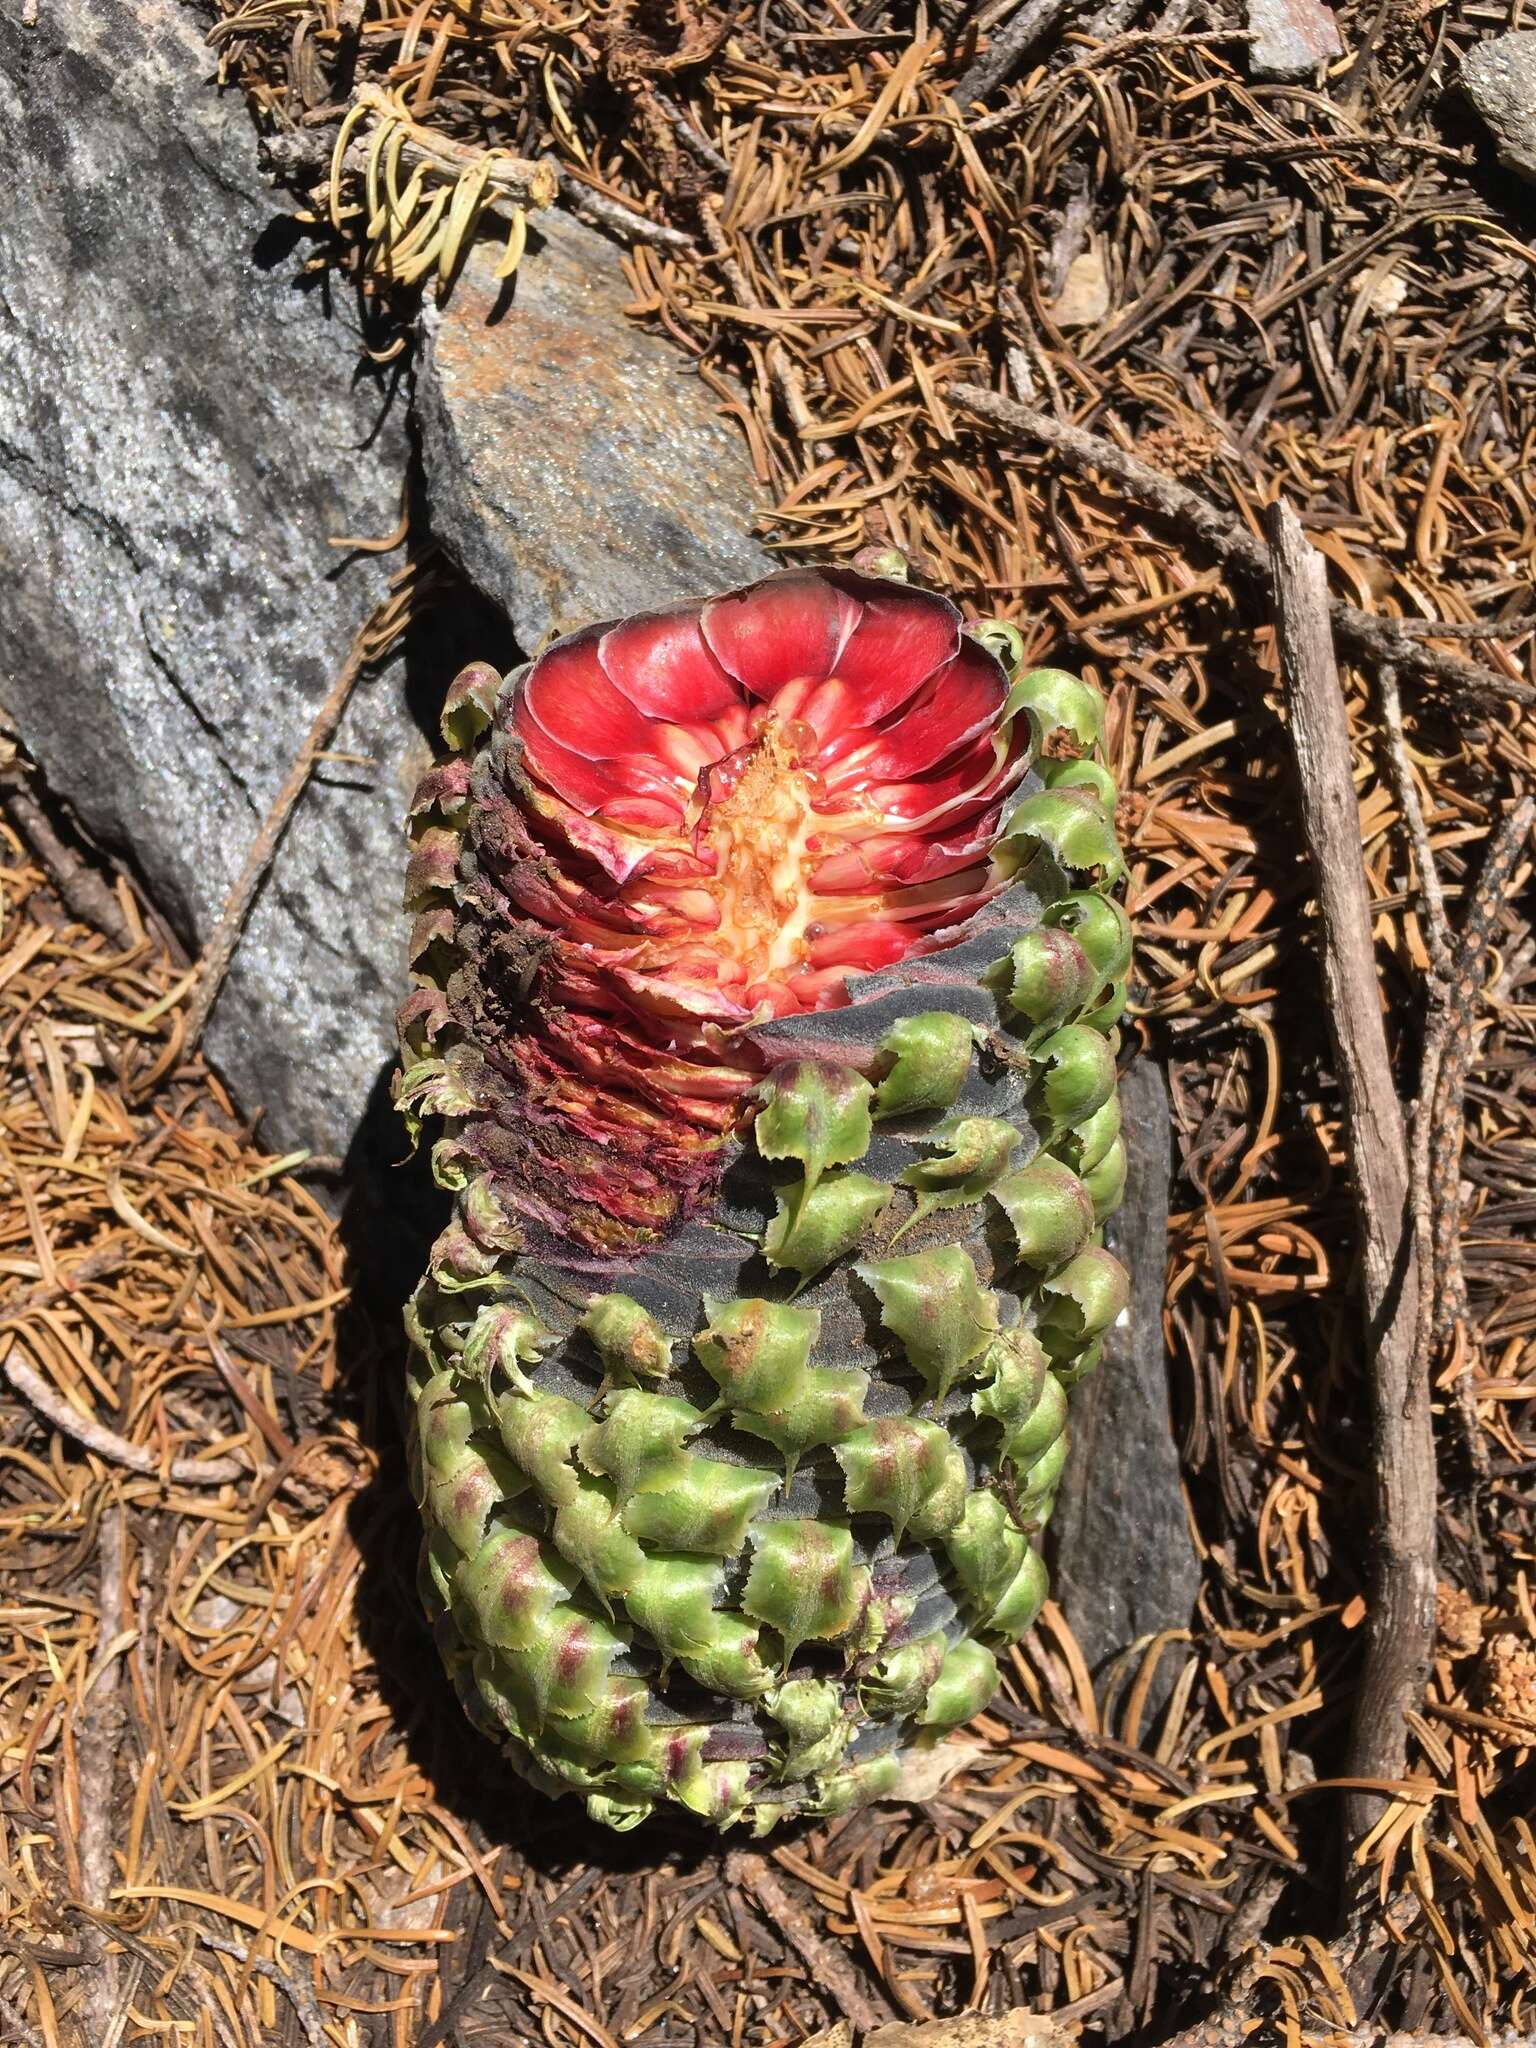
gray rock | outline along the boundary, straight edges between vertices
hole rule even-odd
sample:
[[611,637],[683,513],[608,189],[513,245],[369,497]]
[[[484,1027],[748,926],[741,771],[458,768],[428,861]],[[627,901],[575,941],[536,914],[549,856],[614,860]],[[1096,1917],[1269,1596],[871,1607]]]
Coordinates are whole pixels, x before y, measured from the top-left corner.
[[[1181,1493],[1179,1462],[1170,1424],[1163,1316],[1172,1125],[1162,1069],[1143,1058],[1122,1078],[1121,1095],[1130,1166],[1124,1204],[1105,1232],[1108,1244],[1130,1271],[1132,1287],[1128,1321],[1106,1340],[1101,1366],[1075,1389],[1071,1398],[1071,1451],[1047,1538],[1055,1592],[1091,1666],[1097,1666],[1142,1636],[1189,1624],[1201,1578]],[[1169,1658],[1158,1674],[1166,1685],[1175,1660]]]
[[[53,0],[29,29],[15,0],[0,1],[0,114],[29,165],[0,221],[0,698],[49,783],[102,842],[129,855],[190,949],[200,948],[348,644],[383,586],[381,565],[331,549],[331,537],[393,528],[408,456],[405,424],[380,383],[360,373],[360,336],[338,293],[303,287],[240,100],[218,93],[196,15],[176,0]],[[746,580],[774,566],[746,535],[757,513],[739,439],[675,351],[630,322],[617,250],[564,217],[538,234],[512,291],[495,283],[493,253],[474,255],[446,313],[429,315],[421,407],[434,506],[445,539],[530,648],[550,630]],[[269,1141],[345,1152],[389,1053],[392,1013],[404,980],[401,817],[426,753],[398,667],[359,689],[333,751],[298,807],[237,954],[206,1041],[245,1109],[265,1108]],[[453,621],[436,620],[419,679],[428,699],[462,656],[513,657],[499,627],[456,651]]]
[[1309,82],[1316,79],[1322,66],[1341,55],[1343,47],[1332,9],[1321,0],[1247,0],[1247,24],[1255,39],[1249,46],[1248,60],[1250,75],[1257,82]]
[[1460,73],[1463,90],[1491,131],[1502,163],[1528,177],[1536,180],[1536,30],[1527,29],[1479,40],[1463,56]]
[[721,416],[715,396],[665,340],[638,328],[623,310],[632,295],[612,244],[568,216],[539,215],[525,263],[508,289],[496,283],[494,252],[482,249],[468,262],[445,311],[426,310],[417,402],[434,530],[473,582],[505,610],[524,649],[534,649],[547,634],[711,591],[767,574],[776,564],[747,536],[762,506],[753,496],[738,434]]
[[[387,533],[397,522],[406,437],[379,384],[358,374],[358,335],[344,317],[326,317],[320,292],[300,290],[241,101],[218,92],[197,16],[174,0],[50,0],[28,28],[13,0],[0,15],[0,117],[27,175],[14,180],[0,226],[0,695],[47,779],[102,841],[129,853],[189,947],[203,940],[349,642],[383,585],[380,565],[366,556],[345,566],[329,537]],[[248,1111],[265,1104],[269,1140],[343,1150],[385,1055],[403,968],[399,895],[402,808],[421,748],[398,674],[363,686],[334,745],[367,764],[325,766],[301,805],[255,911],[209,1033],[209,1048]]]

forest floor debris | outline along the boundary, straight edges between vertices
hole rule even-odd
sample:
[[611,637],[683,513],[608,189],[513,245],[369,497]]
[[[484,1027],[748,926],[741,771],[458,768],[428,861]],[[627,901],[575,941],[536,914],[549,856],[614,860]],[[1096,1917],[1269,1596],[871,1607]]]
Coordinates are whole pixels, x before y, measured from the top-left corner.
[[[775,505],[769,539],[793,557],[890,542],[973,608],[1015,615],[1032,656],[1088,670],[1106,685],[1139,945],[1134,1033],[1170,1066],[1178,1157],[1166,1315],[1176,1416],[1204,1578],[1197,1628],[1138,1645],[1096,1684],[1055,1609],[1013,1658],[1003,1695],[967,1735],[988,1745],[926,1808],[880,1808],[750,1851],[858,1978],[861,2000],[909,2020],[1026,2008],[1090,2042],[1238,2036],[1257,2020],[1283,2040],[1532,2027],[1536,1842],[1527,1814],[1535,1722],[1536,969],[1527,831],[1491,899],[1477,887],[1487,848],[1532,786],[1536,402],[1528,202],[1448,93],[1460,55],[1509,21],[1497,5],[1341,7],[1342,57],[1316,85],[1255,85],[1232,6],[923,9],[645,8],[218,0],[215,47],[274,137],[339,137],[338,185],[314,174],[314,257],[371,292],[407,351],[411,257],[447,220],[424,185],[375,220],[355,217],[359,94],[384,90],[457,164],[487,148],[544,159],[625,233],[636,304],[714,389]],[[59,1430],[11,1372],[0,1451],[7,1659],[0,1717],[0,2017],[49,2044],[78,2037],[104,1941],[123,1987],[123,2040],[469,2043],[792,2045],[852,2014],[738,1885],[718,1845],[667,1827],[615,1841],[520,1791],[460,1720],[411,1599],[415,1536],[392,1400],[402,1361],[382,1250],[399,1186],[357,1195],[337,1223],[300,1160],[270,1160],[186,1043],[188,981],[119,889],[128,943],[76,922],[14,834],[0,848],[0,1342],[82,1425]],[[1369,1434],[1356,1227],[1271,620],[1212,544],[1139,512],[1113,480],[976,418],[957,391],[1007,380],[1018,404],[1125,449],[1260,545],[1263,507],[1284,491],[1330,566],[1333,596],[1431,660],[1342,645],[1363,867],[1397,1095],[1414,1101],[1447,926],[1484,931],[1457,1017],[1460,1159],[1446,1180],[1446,1128],[1426,1134],[1467,1303],[1429,1353],[1438,1455],[1439,1637],[1403,1767],[1354,1859],[1378,1904],[1363,1957],[1336,1943],[1345,1745],[1365,1631]],[[91,1900],[78,1827],[100,1753],[91,1705],[115,1672],[110,1903]],[[1085,250],[1104,262],[1104,309],[1065,339],[1050,311]],[[1494,679],[1475,696],[1450,688],[1457,659]],[[1157,1715],[1146,1704],[1162,1662],[1176,1675]],[[994,60],[964,116],[961,81]]]

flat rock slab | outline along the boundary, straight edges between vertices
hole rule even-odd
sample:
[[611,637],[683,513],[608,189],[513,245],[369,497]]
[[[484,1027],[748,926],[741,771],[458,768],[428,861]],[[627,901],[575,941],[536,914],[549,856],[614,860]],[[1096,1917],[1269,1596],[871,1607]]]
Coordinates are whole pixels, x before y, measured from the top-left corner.
[[1536,180],[1536,30],[1522,30],[1478,41],[1462,56],[1461,86],[1493,135],[1501,159],[1509,168]]
[[[403,409],[368,372],[341,288],[301,287],[290,228],[264,179],[244,103],[217,88],[199,17],[179,0],[50,0],[32,28],[0,16],[0,115],[30,167],[0,217],[0,698],[49,783],[100,841],[128,856],[191,951],[199,951],[324,694],[384,584],[380,562],[332,548],[333,537],[384,535],[396,526],[409,452]],[[494,253],[474,254],[446,313],[429,315],[421,393],[425,449],[442,536],[530,650],[550,631],[753,579],[774,565],[747,535],[758,512],[740,439],[675,350],[635,328],[616,248],[563,216],[535,234],[515,288],[497,284]],[[428,712],[460,659],[515,657],[503,623],[459,603],[432,615],[411,658],[358,689],[332,752],[293,817],[211,1021],[206,1045],[246,1111],[264,1108],[269,1143],[346,1153],[390,1057],[393,1010],[405,985],[402,815],[429,748],[407,705],[407,681]]]
[[[1179,1461],[1170,1421],[1163,1320],[1172,1126],[1166,1082],[1157,1064],[1143,1058],[1121,1079],[1121,1102],[1130,1164],[1124,1205],[1106,1228],[1106,1241],[1132,1275],[1128,1320],[1106,1338],[1101,1365],[1071,1393],[1071,1451],[1047,1537],[1054,1591],[1092,1668],[1100,1665],[1139,1638],[1190,1623],[1201,1577],[1182,1496]],[[1165,1687],[1171,1659],[1159,1669]]]
[[[385,534],[396,525],[407,449],[403,422],[384,416],[382,389],[358,373],[359,335],[296,280],[242,101],[218,92],[198,16],[174,0],[50,0],[29,28],[12,6],[0,18],[0,118],[26,166],[0,216],[0,697],[51,785],[100,840],[129,856],[190,949],[201,945],[355,631],[384,586],[378,562],[337,554],[331,536]],[[422,747],[397,675],[361,688],[334,746],[359,761],[323,767],[292,823],[209,1029],[208,1048],[248,1112],[264,1105],[268,1142],[341,1152],[385,1057],[405,962],[400,920],[401,814]]]
[[472,254],[445,310],[425,310],[417,399],[433,529],[471,580],[510,616],[519,644],[530,653],[550,634],[754,580],[778,566],[748,535],[760,512],[737,431],[721,415],[717,398],[668,342],[638,327],[624,310],[632,295],[613,245],[568,216],[540,214],[526,259],[510,286],[497,282],[492,249]]
[[1247,0],[1247,24],[1255,39],[1249,46],[1248,61],[1250,76],[1257,82],[1309,82],[1316,79],[1322,67],[1344,53],[1333,10],[1321,0]]

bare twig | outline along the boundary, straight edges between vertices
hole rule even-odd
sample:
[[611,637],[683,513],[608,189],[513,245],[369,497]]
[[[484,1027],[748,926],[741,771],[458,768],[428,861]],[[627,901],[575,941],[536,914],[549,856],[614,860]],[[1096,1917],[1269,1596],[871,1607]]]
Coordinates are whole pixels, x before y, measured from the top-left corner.
[[142,933],[135,933],[115,892],[99,869],[66,843],[20,770],[11,770],[0,785],[0,804],[59,894],[69,912],[85,924],[103,933],[120,952],[128,953],[144,942]]
[[1438,978],[1448,977],[1451,967],[1451,939],[1443,892],[1422,807],[1408,756],[1396,667],[1383,663],[1377,679],[1387,737],[1387,767],[1415,860],[1424,916],[1424,937],[1432,968]]
[[0,1996],[0,2042],[6,2043],[8,2048],[44,2048],[41,2034],[31,2027],[25,2015],[8,1999]]
[[1536,617],[1528,613],[1489,623],[1481,621],[1462,621],[1452,622],[1406,618],[1399,622],[1404,631],[1414,634],[1486,640],[1490,642],[1526,638],[1536,629]]
[[[775,387],[796,430],[806,436],[815,424],[797,366],[778,337],[770,337],[764,346],[764,358]],[[741,306],[757,308],[760,304],[732,250],[712,200],[704,197],[699,208],[701,224],[722,272]],[[812,442],[813,447],[825,454],[826,443]]]
[[727,1860],[728,1881],[750,1892],[774,1930],[794,1948],[815,1980],[829,1992],[852,2027],[861,2032],[880,2025],[893,2018],[893,2009],[882,2000],[879,2005],[866,1993],[842,1950],[818,1935],[806,1911],[791,1896],[764,1857],[737,1850]]
[[576,216],[627,241],[637,241],[677,250],[687,250],[694,246],[693,239],[683,231],[649,217],[603,193],[572,180],[566,183],[561,194],[561,205]]
[[1457,943],[1449,984],[1426,1043],[1426,1056],[1434,1052],[1434,1074],[1426,1074],[1420,1097],[1427,1161],[1427,1196],[1434,1282],[1434,1341],[1451,1344],[1459,1367],[1453,1384],[1466,1448],[1479,1477],[1487,1468],[1472,1400],[1470,1345],[1466,1333],[1467,1301],[1462,1267],[1460,1168],[1464,1130],[1464,1095],[1476,1042],[1489,947],[1512,874],[1536,819],[1536,799],[1526,795],[1509,808],[1491,837]]
[[1417,1094],[1412,1115],[1410,1167],[1410,1205],[1415,1234],[1419,1304],[1416,1338],[1416,1373],[1429,1374],[1434,1350],[1438,1292],[1435,1241],[1430,1193],[1430,1166],[1434,1127],[1434,1107],[1441,1062],[1451,1022],[1446,982],[1432,981],[1427,1006]]
[[39,1308],[49,1307],[91,1281],[109,1277],[122,1270],[129,1257],[121,1243],[110,1243],[85,1255],[73,1266],[53,1279],[40,1281],[12,1300],[4,1310],[3,1323],[14,1326]]
[[1140,10],[1139,0],[1107,0],[1107,4],[1098,8],[1083,27],[1082,33],[1103,44],[1113,43],[1127,33]]
[[[1325,987],[1350,1151],[1360,1244],[1374,1453],[1375,1533],[1366,1651],[1356,1698],[1346,1769],[1352,1778],[1393,1779],[1406,1767],[1407,1713],[1418,1704],[1430,1658],[1435,1598],[1435,1471],[1428,1375],[1415,1371],[1418,1300],[1406,1136],[1389,1055],[1377,975],[1346,708],[1331,641],[1325,567],[1288,505],[1278,501],[1268,515],[1282,676],[1297,766],[1301,814],[1319,904]],[[1379,1807],[1373,1794],[1349,1794],[1345,1822],[1353,1839],[1364,1839]]]
[[[105,1459],[147,1477],[157,1477],[163,1468],[156,1453],[130,1442],[102,1424],[81,1414],[24,1361],[13,1339],[0,1367],[12,1387],[54,1428]],[[246,1466],[228,1458],[199,1459],[175,1458],[166,1467],[169,1478],[177,1484],[223,1485],[249,1477]]]
[[1259,1945],[1268,1926],[1275,1906],[1284,1894],[1288,1880],[1285,1871],[1272,1870],[1259,1879],[1222,1931],[1218,1947],[1218,1956],[1231,1960],[1231,1981],[1228,1987],[1228,1997],[1236,2000],[1245,2011],[1251,2008],[1254,1974],[1262,1952]]
[[[1430,1190],[1430,1165],[1440,1064],[1452,1022],[1453,943],[1439,873],[1409,760],[1396,669],[1388,663],[1380,669],[1378,680],[1386,737],[1387,768],[1414,856],[1423,913],[1423,933],[1431,967],[1418,1086],[1411,1126],[1410,1197],[1418,1265],[1419,1310],[1416,1334],[1415,1376],[1430,1374],[1437,1318],[1438,1272]],[[1481,1445],[1475,1422],[1461,1402],[1464,1440],[1476,1468]]]
[[293,1460],[297,1447],[269,1411],[258,1401],[248,1381],[220,1341],[216,1331],[204,1320],[205,1339],[212,1362],[240,1407],[256,1427],[276,1457],[284,1461]]
[[1026,405],[1033,405],[1037,396],[1036,372],[1048,392],[1053,411],[1060,416],[1065,409],[1059,381],[1047,353],[1040,345],[1029,314],[1017,290],[1012,285],[1003,285],[998,291],[998,306],[1007,323],[1006,331],[1010,338],[1005,357],[1010,380],[1016,393]]
[[389,589],[356,634],[346,658],[321,705],[230,890],[202,960],[199,977],[186,1011],[184,1053],[189,1054],[199,1045],[255,901],[319,756],[330,745],[363,668],[382,659],[394,642],[410,612],[430,588],[432,551],[426,550],[392,578]]
[[988,96],[1018,69],[1035,45],[1051,32],[1068,12],[1072,0],[1024,0],[1018,11],[955,85],[953,96],[960,109],[965,110]]
[[[958,408],[1048,447],[1082,475],[1098,474],[1114,482],[1145,507],[1211,549],[1230,567],[1267,594],[1271,583],[1271,561],[1260,543],[1206,498],[1171,479],[1103,437],[1055,419],[982,386],[950,384],[944,393]],[[1327,613],[1337,640],[1355,657],[1396,666],[1399,675],[1440,682],[1481,703],[1536,703],[1536,689],[1522,681],[1505,677],[1460,656],[1428,646],[1396,620],[1370,614],[1338,598],[1327,599]]]
[[[524,159],[510,152],[463,145],[447,135],[416,123],[407,123],[381,92],[365,88],[358,98],[407,128],[401,147],[402,159],[409,168],[426,167],[455,178],[484,164],[487,181],[500,201],[539,208],[553,203],[560,189],[559,171],[552,159]],[[331,172],[340,126],[326,125],[263,136],[260,143],[263,161],[276,177],[296,184]],[[337,170],[358,177],[366,172],[374,146],[372,135],[364,132],[350,141]]]
[[323,2018],[313,1992],[302,1980],[270,1959],[254,1955],[243,1945],[198,1926],[195,1931],[197,1940],[205,1947],[233,1958],[245,1968],[263,1977],[283,1991],[294,2011],[309,2048],[325,2048],[326,2039]]
[[[1125,14],[1127,0],[1112,0],[1084,25],[1072,24],[1068,32],[1096,40],[1098,47],[1058,73],[1058,81],[1081,76],[1109,61],[1140,50],[1181,51],[1252,43],[1257,38],[1250,30],[1235,28],[1182,32],[1182,23],[1192,10],[1195,0],[1173,0],[1162,20],[1145,29],[1116,30],[1113,23]],[[1034,108],[1025,96],[1006,101],[992,112],[969,120],[965,129],[972,142],[1028,119]]]
[[[85,1709],[78,1744],[78,1820],[81,1899],[98,1912],[109,1907],[113,1873],[114,1812],[113,1787],[123,1719],[118,1693],[119,1661],[125,1641],[126,1607],[125,1578],[126,1533],[124,1509],[115,1502],[104,1509],[99,1524],[99,1610],[96,1658],[87,1681]],[[119,1963],[97,1930],[100,1954],[85,1979],[83,2009],[86,2037],[92,2048],[105,2044],[118,2011]]]
[[648,96],[689,151],[702,164],[723,178],[729,178],[731,168],[729,160],[700,132],[680,107],[659,90],[652,81],[647,83]]

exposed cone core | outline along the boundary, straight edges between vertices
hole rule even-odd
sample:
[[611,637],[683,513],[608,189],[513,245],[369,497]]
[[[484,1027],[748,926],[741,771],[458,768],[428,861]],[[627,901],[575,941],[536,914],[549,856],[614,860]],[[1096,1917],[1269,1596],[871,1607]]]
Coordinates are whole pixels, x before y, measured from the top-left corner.
[[412,1304],[412,1482],[424,1519],[422,1593],[465,1707],[538,1786],[584,1794],[591,1814],[621,1828],[672,1801],[720,1825],[842,1811],[893,1789],[903,1756],[984,1708],[998,1682],[997,1653],[1031,1625],[1047,1588],[1037,1547],[1065,1456],[1066,1394],[1126,1305],[1126,1277],[1100,1240],[1125,1178],[1114,1074],[1131,939],[1111,889],[1120,871],[1096,692],[1056,670],[1019,674],[1006,627],[977,638],[942,598],[840,571],[790,573],[725,597],[570,636],[510,678],[472,667],[450,691],[443,730],[455,752],[424,781],[412,811],[413,992],[402,1007],[398,1102],[412,1128],[434,1119],[433,1170],[455,1203]]
[[535,997],[500,1052],[520,1096],[506,1169],[539,1184],[539,1204],[563,1203],[563,1227],[595,1248],[636,1241],[693,1211],[712,1183],[711,1162],[761,1059],[744,1026],[846,1004],[848,978],[927,951],[1004,884],[991,858],[1004,799],[1024,769],[1028,738],[1001,729],[1007,681],[995,655],[962,631],[959,615],[943,598],[844,572],[787,575],[729,597],[574,635],[549,649],[499,701],[496,721],[508,740],[475,790],[481,879],[505,892],[500,914],[522,920]]
[[727,599],[570,638],[532,665],[512,713],[545,846],[569,883],[585,893],[578,925],[559,924],[633,973],[636,1002],[731,1022],[843,1003],[847,974],[893,964],[960,919],[998,884],[987,866],[1001,802],[1023,759],[998,733],[1006,682],[994,655],[961,634],[959,617],[943,599],[850,575],[790,575]]
[[754,738],[702,776],[690,810],[696,812],[695,840],[705,872],[696,884],[663,893],[677,913],[713,934],[713,963],[717,986],[780,1011],[805,1005],[814,944],[825,936],[826,927],[816,920],[813,868],[820,846],[815,824],[815,800],[822,792],[813,766],[816,738],[811,728],[768,712]]

